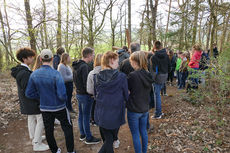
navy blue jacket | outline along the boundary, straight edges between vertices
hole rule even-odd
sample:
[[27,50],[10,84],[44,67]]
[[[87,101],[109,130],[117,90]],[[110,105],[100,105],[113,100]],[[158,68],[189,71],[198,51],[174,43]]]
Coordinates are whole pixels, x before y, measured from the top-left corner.
[[102,70],[96,77],[95,87],[96,89],[96,95],[95,118],[96,123],[101,127],[105,128],[106,129],[114,129],[118,128],[122,125],[125,124],[125,103],[128,99],[128,87],[127,78],[125,74],[120,72],[117,71],[119,70]]
[[53,62],[53,67],[56,71],[57,69],[61,59],[59,55],[54,55]]

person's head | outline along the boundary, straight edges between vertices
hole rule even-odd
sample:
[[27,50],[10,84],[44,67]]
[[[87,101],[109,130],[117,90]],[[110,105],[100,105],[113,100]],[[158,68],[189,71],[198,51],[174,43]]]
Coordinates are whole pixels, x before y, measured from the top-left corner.
[[117,69],[119,65],[118,62],[119,61],[118,54],[111,51],[106,52],[102,57],[102,59],[101,66],[102,64],[102,69]]
[[87,48],[83,48],[82,52],[82,56],[83,60],[87,63],[92,62],[94,58],[94,49],[93,49],[89,47],[85,47]]
[[132,55],[131,53],[130,59],[130,63],[132,67],[136,70],[143,69],[147,71],[148,69],[147,64],[147,60],[146,55],[144,51],[140,51],[133,53]]
[[186,57],[187,57],[187,53],[182,53],[181,56],[182,59]]
[[43,64],[44,65],[51,65],[51,63],[53,59],[53,54],[51,50],[47,49],[43,49],[41,52],[40,56],[40,60]]
[[158,51],[162,49],[162,45],[160,41],[155,41],[154,44],[154,48],[153,46],[154,50]]
[[57,54],[61,56],[65,51],[66,50],[62,47],[59,47],[56,52]]
[[128,51],[128,47],[127,46],[123,46],[122,49],[124,49],[127,53]]
[[40,61],[40,56],[39,54],[36,58],[35,63],[33,69],[34,72],[35,70],[40,68],[42,64],[41,59]]
[[60,62],[65,65],[67,65],[71,63],[71,61],[70,57],[68,53],[63,53],[61,57],[61,61]]
[[169,58],[172,59],[174,55],[174,54],[173,50],[169,50],[168,53]]
[[34,58],[36,54],[34,50],[30,48],[26,47],[25,48],[21,48],[18,50],[17,50],[16,54],[16,58],[22,63],[29,65],[33,63]]
[[130,45],[131,53],[133,53],[137,51],[140,51],[140,44],[138,43],[131,43]]
[[197,44],[193,46],[193,51],[202,51],[202,50],[199,44]]
[[94,61],[94,67],[99,66],[101,66],[101,63],[103,54],[97,54]]
[[181,55],[184,53],[180,51],[178,53],[178,57],[181,58]]

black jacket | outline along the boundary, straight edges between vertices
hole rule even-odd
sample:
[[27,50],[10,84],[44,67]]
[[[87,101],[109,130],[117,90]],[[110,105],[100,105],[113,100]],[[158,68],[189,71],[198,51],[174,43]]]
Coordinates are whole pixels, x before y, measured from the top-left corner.
[[167,54],[165,49],[163,49],[159,51],[155,51],[157,52],[152,56],[151,61],[151,71],[153,74],[154,79],[155,83],[160,84],[165,83],[166,79],[167,81],[168,74],[171,70],[171,63],[168,55]]
[[134,70],[130,63],[129,59],[125,59],[121,64],[120,67],[120,71],[124,73],[128,76],[130,73],[134,71]]
[[127,109],[132,112],[140,113],[144,113],[148,111],[149,109],[150,96],[150,92],[152,87],[153,80],[152,75],[148,72],[142,69],[142,70],[135,71],[130,73],[128,77],[128,86],[130,93],[128,101],[126,105]]
[[76,61],[72,63],[73,71],[73,81],[76,87],[76,90],[77,94],[88,94],[86,88],[87,83],[87,79],[89,72],[89,68],[88,64],[84,61],[83,60],[79,60],[77,61]]
[[31,115],[40,114],[41,112],[40,113],[39,103],[40,105],[39,100],[31,99],[30,99],[25,96],[25,92],[29,78],[32,72],[27,67],[20,65],[17,66],[12,68],[11,71],[11,75],[15,78],[17,83],[18,93],[20,105],[20,109],[22,114]]

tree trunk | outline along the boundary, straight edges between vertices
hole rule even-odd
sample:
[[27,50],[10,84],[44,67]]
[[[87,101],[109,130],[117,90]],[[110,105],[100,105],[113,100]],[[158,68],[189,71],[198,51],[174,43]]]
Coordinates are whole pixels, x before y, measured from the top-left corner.
[[157,13],[158,1],[160,0],[155,0],[155,6],[153,6],[152,0],[150,0],[150,6],[152,15],[152,19],[151,23],[152,21],[151,30],[152,40],[153,42],[156,41],[156,23]]
[[33,27],[32,22],[32,18],[30,10],[30,1],[28,0],[24,0],[25,9],[26,13],[27,29],[29,34],[30,44],[31,48],[36,51],[36,41]]
[[49,47],[48,43],[49,45],[48,38],[47,30],[46,17],[46,5],[45,0],[42,0],[43,8],[43,22],[44,20],[43,26],[44,34],[45,44],[45,48],[49,48]]
[[225,36],[226,38],[227,29],[229,25],[229,23],[228,23],[230,19],[230,13],[229,13],[226,18],[225,22],[223,26],[223,29],[221,38],[220,43],[220,52],[222,52],[223,48],[223,47],[225,44],[225,38],[226,40]]
[[[120,46],[122,47],[123,46],[123,42],[122,29],[122,19],[121,19],[120,23]],[[122,8],[121,6],[120,13],[120,19],[121,17],[122,18]]]
[[192,37],[193,35],[192,40],[192,44],[193,46],[196,42],[197,27],[198,18],[199,10],[199,0],[195,0],[195,11],[194,20],[193,24],[194,22],[193,26],[193,30]]
[[69,53],[69,44],[68,46],[69,42],[69,0],[67,0],[67,11],[66,22],[66,26],[65,41],[65,48],[67,53]]
[[[9,24],[8,15],[6,7],[7,6],[6,1],[7,0],[4,0],[4,10],[6,19],[6,23],[8,30],[7,34],[8,40],[7,40],[8,42],[7,46],[8,46],[10,54],[12,55],[13,54],[12,50],[11,39],[11,29]],[[12,58],[11,59],[12,61]]]
[[171,6],[172,0],[170,0],[169,5],[168,15],[166,28],[165,35],[164,46],[167,47],[167,36],[169,24],[170,16],[171,10]]
[[182,16],[182,22],[180,30],[179,43],[179,50],[181,51],[184,47],[184,32],[185,18],[185,14],[184,16],[185,10],[185,5],[184,1],[182,5],[180,5],[179,0],[178,0],[178,4],[182,13],[181,18]]
[[199,36],[198,35],[199,39],[199,44],[202,44],[202,40],[201,36],[202,38],[201,29],[202,21],[204,13],[203,10],[202,12],[199,25],[199,34],[198,32]]
[[[131,33],[132,35],[131,30],[131,0],[128,0],[128,27],[130,40],[132,43],[132,40]],[[128,47],[130,47],[129,45]]]
[[152,42],[151,44],[152,41],[151,30],[152,32],[151,28],[152,30],[150,18],[150,14],[148,13],[150,13],[149,6],[149,0],[147,0],[146,2],[147,12],[147,16],[146,14],[148,29],[147,30],[149,31],[148,38],[148,50],[151,50],[152,46]]
[[57,42],[57,48],[61,47],[62,45],[62,38],[61,34],[62,36],[61,31],[61,0],[58,0],[58,21],[57,34],[57,38],[56,36]]
[[9,63],[9,54],[8,45],[6,44],[8,44],[6,35],[4,23],[1,11],[0,9],[0,18],[2,30],[3,37],[5,50],[6,50],[5,57],[6,63]]
[[[40,26],[40,29],[41,41],[42,46],[40,47],[43,49],[45,49],[45,43],[43,31],[43,26]],[[39,48],[38,49],[39,51]]]
[[1,46],[0,47],[0,72],[1,72],[3,65],[3,52]]
[[[111,37],[112,43],[112,47],[115,46],[115,27],[113,21],[113,15],[112,10],[113,6],[111,6],[110,11],[110,17],[111,31]],[[110,3],[112,3],[112,0],[110,0]]]
[[212,18],[210,15],[210,19],[208,27],[207,37],[206,46],[206,50],[210,49],[209,48],[210,37],[211,33],[212,23]]
[[[127,3],[125,1],[125,20],[124,25],[126,31],[127,28]],[[126,38],[127,36],[125,34],[124,44],[127,45],[127,39]],[[129,46],[128,45],[128,47],[129,47]]]
[[145,16],[144,18],[147,7],[147,4],[146,3],[144,11],[142,13],[142,19],[140,25],[140,46],[142,44],[143,36],[143,34],[144,22]]
[[84,0],[81,0],[80,3],[80,11],[81,25],[81,32],[80,36],[81,34],[80,38],[81,36],[80,45],[80,52],[83,48],[84,34],[84,24],[83,11],[83,6]]

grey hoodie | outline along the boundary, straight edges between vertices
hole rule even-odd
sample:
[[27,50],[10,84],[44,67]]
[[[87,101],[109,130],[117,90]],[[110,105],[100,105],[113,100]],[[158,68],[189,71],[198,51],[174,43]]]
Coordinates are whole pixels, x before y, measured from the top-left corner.
[[90,72],[87,79],[87,93],[93,95],[94,95],[94,75],[99,73],[101,70],[101,66],[97,66],[91,71]]

